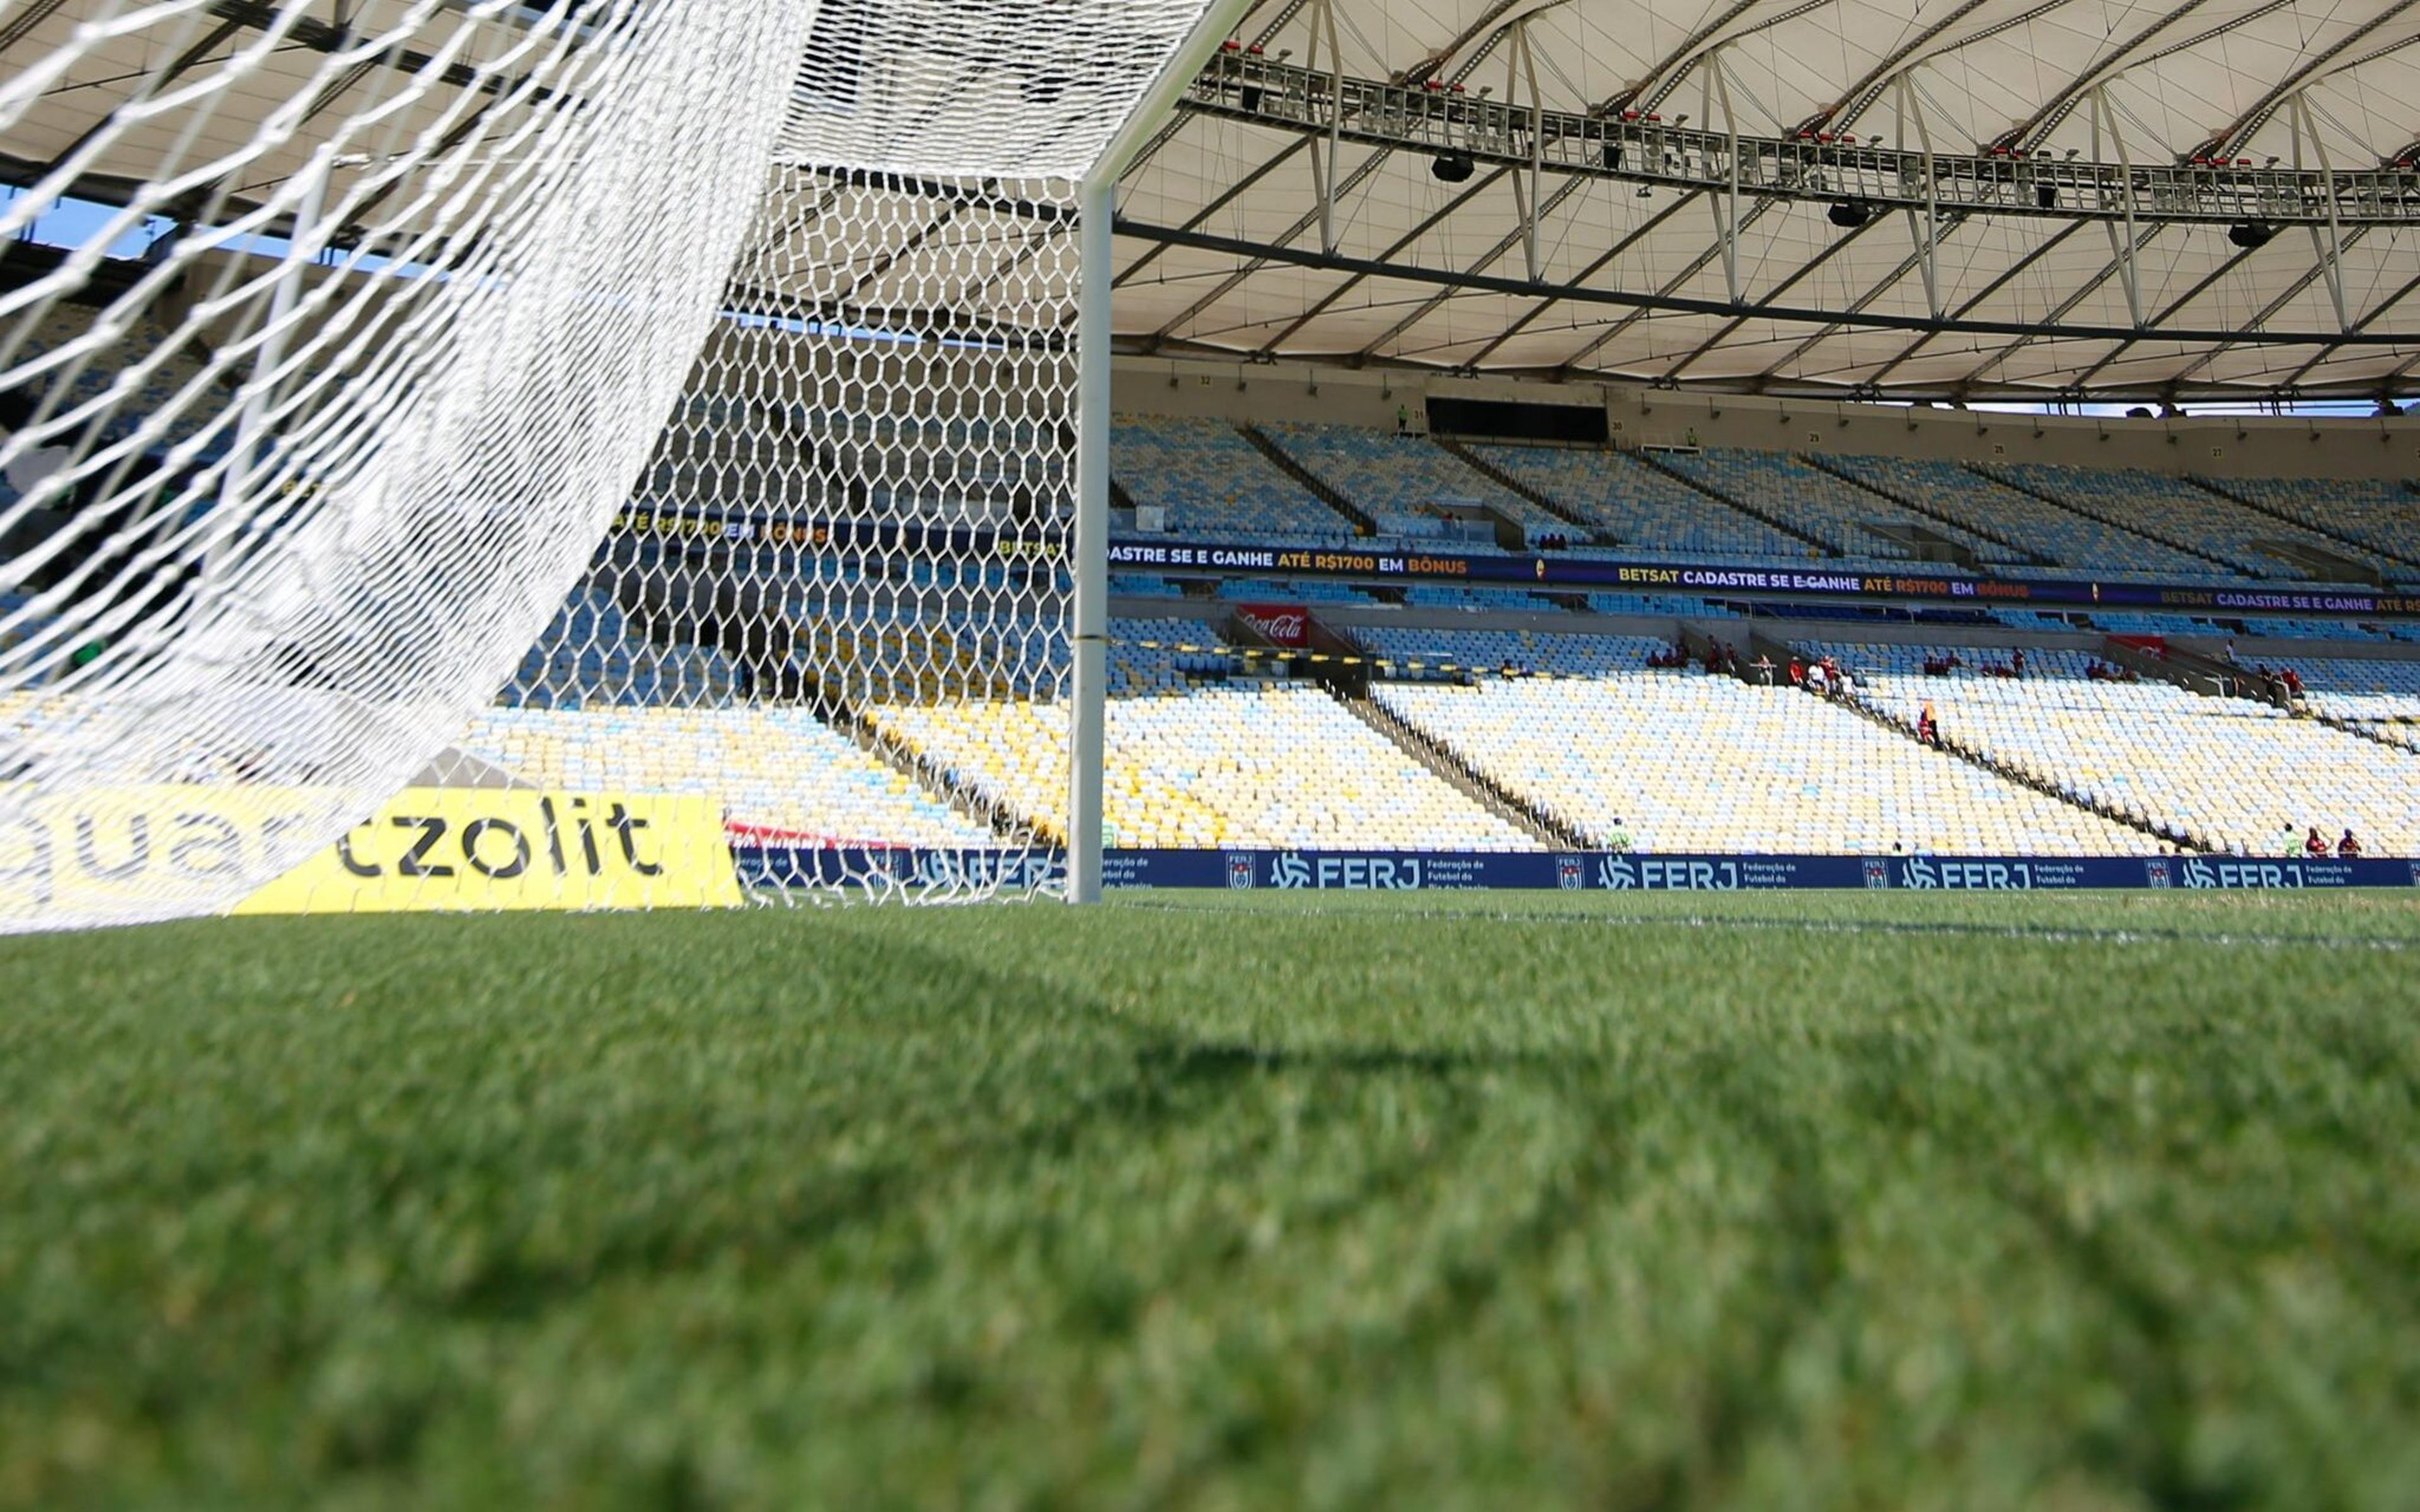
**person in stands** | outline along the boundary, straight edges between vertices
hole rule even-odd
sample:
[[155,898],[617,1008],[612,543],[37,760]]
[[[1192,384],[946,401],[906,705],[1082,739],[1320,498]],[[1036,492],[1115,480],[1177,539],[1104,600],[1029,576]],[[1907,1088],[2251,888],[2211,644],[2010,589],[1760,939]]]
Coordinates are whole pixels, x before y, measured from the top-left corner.
[[1787,671],[1792,687],[1804,687],[1807,678],[1807,669],[1802,659],[1793,654]]
[[1397,420],[1398,424],[1398,437],[1408,437],[1410,417],[1407,405],[1399,404]]
[[1920,743],[1937,748],[1941,744],[1933,702],[1928,700],[1923,703],[1917,723],[1916,734]]
[[1606,850],[1616,853],[1629,853],[1633,848],[1634,842],[1621,816],[1615,816],[1611,821],[1606,840]]
[[2325,858],[2331,854],[2329,844],[2314,825],[2307,830],[2304,845],[2305,855],[2313,858]]
[[2280,854],[2290,856],[2303,853],[2303,845],[2294,835],[2291,824],[2288,823],[2283,829],[2283,844]]
[[2348,827],[2344,831],[2336,848],[2336,853],[2339,858],[2350,859],[2359,858],[2363,853],[2361,845],[2353,832]]

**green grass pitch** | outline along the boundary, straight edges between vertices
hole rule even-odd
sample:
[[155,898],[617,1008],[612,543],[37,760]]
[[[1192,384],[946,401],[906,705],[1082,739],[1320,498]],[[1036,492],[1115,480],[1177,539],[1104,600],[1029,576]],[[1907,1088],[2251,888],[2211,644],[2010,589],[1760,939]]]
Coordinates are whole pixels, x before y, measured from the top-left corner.
[[715,916],[252,920],[0,944],[0,1506],[1314,1505],[2026,1507],[2412,1506],[2420,1493],[2420,911],[2403,898],[2181,895],[1158,899],[1067,909],[765,911]]

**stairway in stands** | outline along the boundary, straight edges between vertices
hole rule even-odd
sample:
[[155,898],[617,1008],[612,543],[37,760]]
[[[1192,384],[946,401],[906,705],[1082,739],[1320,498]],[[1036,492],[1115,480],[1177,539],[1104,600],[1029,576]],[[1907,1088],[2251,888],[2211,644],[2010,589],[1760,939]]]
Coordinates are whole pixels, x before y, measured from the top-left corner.
[[1378,532],[1375,519],[1347,497],[1307,469],[1257,426],[1247,424],[1238,426],[1240,433],[1258,450],[1289,477],[1341,516],[1351,521],[1360,535],[1373,535]]
[[[1998,759],[1944,734],[1933,748],[1950,757],[2055,799],[2066,806],[2093,813],[2111,822],[2178,846],[2214,854],[2220,847],[2202,837],[2193,836],[2127,813],[2112,805],[2084,799],[2050,775]],[[1915,723],[1865,700],[1853,689],[1837,702],[1877,725],[1919,744]]]
[[1365,696],[1352,697],[1338,693],[1334,695],[1345,708],[1419,764],[1493,814],[1516,826],[1548,849],[1587,850],[1593,848],[1583,837],[1509,789],[1485,777],[1444,746]]

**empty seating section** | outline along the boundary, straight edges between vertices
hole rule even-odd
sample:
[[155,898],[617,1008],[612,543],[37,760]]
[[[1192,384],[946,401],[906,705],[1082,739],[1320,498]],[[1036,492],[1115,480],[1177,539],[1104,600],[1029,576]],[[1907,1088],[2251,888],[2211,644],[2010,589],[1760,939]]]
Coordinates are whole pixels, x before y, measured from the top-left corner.
[[[205,422],[224,412],[225,393],[232,391],[233,374],[221,375],[225,391],[210,392],[203,375],[209,355],[191,344],[162,355],[167,329],[147,319],[130,328],[124,335],[84,357],[63,357],[54,372],[53,382],[73,372],[68,392],[52,408],[53,416],[69,416],[78,408],[125,386],[111,401],[111,416],[102,430],[102,440],[113,442],[133,435],[144,423],[196,382],[206,385],[147,442],[151,449],[163,448],[194,435]],[[91,312],[57,306],[29,332],[16,352],[21,363],[61,348],[91,330]],[[202,452],[215,455],[233,441],[231,430],[224,430]],[[0,479],[0,497],[15,498],[14,490]]]
[[1590,610],[1607,615],[1667,616],[1692,619],[1719,619],[1732,617],[1730,609],[1706,599],[1655,594],[1588,594],[1587,602]]
[[2319,531],[2367,545],[2408,564],[2420,563],[2420,497],[2408,483],[2364,480],[2327,480],[2294,478],[2226,479],[2215,486]]
[[714,795],[721,800],[728,822],[801,843],[863,843],[979,846],[995,842],[987,829],[953,810],[841,733],[801,710],[689,709],[586,710],[496,709],[479,715],[460,743],[462,748],[542,788],[586,793],[663,793]]
[[1401,437],[1355,427],[1269,423],[1260,428],[1314,477],[1371,515],[1419,515],[1441,505],[1482,505],[1521,525],[1532,536],[1571,532],[1571,526],[1424,439]]
[[2420,855],[2420,764],[2350,734],[2252,701],[2201,697],[2164,683],[2121,684],[2086,680],[2085,653],[2048,651],[2029,655],[2025,678],[1921,675],[1924,659],[1951,654],[1942,647],[1835,645],[1823,647],[1862,674],[1862,697],[1908,720],[1932,701],[1943,734],[2076,795],[2187,833],[2210,844],[2273,855],[2315,825],[2329,838],[2350,825],[2376,854]]
[[807,686],[825,697],[856,702],[912,700],[988,700],[1052,693],[1063,687],[1070,669],[1066,627],[1062,618],[1019,614],[1006,608],[988,613],[946,601],[905,599],[821,614],[810,609],[799,614],[791,657]]
[[1231,425],[1219,421],[1120,417],[1111,433],[1111,475],[1138,505],[1166,508],[1171,529],[1182,533],[1274,539],[1307,538],[1339,542],[1354,535],[1354,526],[1279,468]]
[[1899,494],[1982,532],[1989,532],[2066,566],[2192,578],[2212,574],[2215,565],[2204,559],[2058,505],[1954,463],[1870,455],[1843,455],[1834,460],[1845,471],[1884,491]]
[[2302,578],[2309,575],[2282,558],[2256,548],[2256,541],[2291,541],[2345,555],[2346,548],[2318,533],[2251,510],[2184,480],[2139,471],[2081,468],[2043,464],[1994,465],[2008,479],[2055,498],[2079,511],[2171,543],[2192,547],[2256,578]]
[[[1109,843],[1142,848],[1274,847],[1504,850],[1537,849],[1536,842],[1425,768],[1321,690],[1283,684],[1262,688],[1214,688],[1185,697],[1112,701],[1109,712],[1105,813]],[[881,727],[990,799],[1038,823],[1064,811],[1065,705],[1019,702],[995,705],[884,707],[871,711]]]
[[1056,424],[1025,418],[947,417],[845,412],[819,407],[796,406],[754,418],[759,447],[785,448],[802,441],[842,477],[863,486],[874,513],[909,517],[967,518],[1001,524],[1063,513],[1072,502],[1071,471],[1065,439]]
[[2405,747],[2420,750],[2420,661],[2326,658],[2296,659],[2291,663],[2296,675],[2304,681],[2305,702],[2318,714],[2351,724]]
[[1905,559],[1916,555],[1907,546],[1868,528],[1872,522],[1921,529],[1952,539],[1986,562],[2024,561],[2023,554],[1996,542],[1905,507],[1882,495],[1781,454],[1734,448],[1713,448],[1695,454],[1674,454],[1668,460],[1675,469],[1722,493],[1785,520],[1850,557]]
[[1644,669],[1651,657],[1671,649],[1667,642],[1650,637],[1581,635],[1522,631],[1437,631],[1411,628],[1357,628],[1357,639],[1376,656],[1397,664],[1444,665],[1580,676],[1607,675]]
[[1622,828],[1640,851],[1887,854],[1896,848],[1971,853],[2132,854],[2155,848],[2149,837],[1916,743],[1840,707],[1783,687],[1753,687],[1734,680],[1688,672],[1645,671],[1586,679],[1484,681],[1478,686],[1387,686],[1376,692],[1382,703],[1481,771],[1600,844]]
[[1223,641],[1218,630],[1204,620],[1149,620],[1112,618],[1109,623],[1110,642],[1107,654],[1109,693],[1115,698],[1184,692],[1201,679],[1228,676],[1243,669],[1242,657],[1214,649]]
[[1536,594],[1525,589],[1493,586],[1450,586],[1432,583],[1413,583],[1403,588],[1403,602],[1408,606],[1462,609],[1466,611],[1509,610],[1530,612],[1550,611],[1554,607]]
[[[2397,638],[2390,627],[2346,621],[2307,620],[2278,617],[2264,617],[2245,622],[2251,635],[2265,639],[2290,639],[2388,642]],[[2196,626],[2194,631],[2180,631],[2176,633],[2209,633],[2206,626]]]
[[1673,555],[1805,559],[1807,544],[1622,454],[1609,450],[1479,444],[1474,453],[1625,546]]
[[1230,579],[1218,583],[1217,596],[1222,600],[1321,603],[1369,604],[1370,598],[1347,584],[1312,579],[1289,580]]
[[728,659],[718,652],[690,647],[662,648],[632,636],[624,612],[605,589],[588,584],[575,591],[550,623],[500,694],[501,703],[541,708],[577,709],[591,705],[700,707],[728,703],[736,691],[736,675]]
[[56,624],[54,620],[34,610],[30,595],[9,592],[0,592],[0,667],[5,667],[13,680],[24,686],[36,686],[49,681],[58,669],[53,667],[38,673],[19,664],[17,657],[33,658],[45,656],[56,648],[37,648],[34,643],[42,631]]

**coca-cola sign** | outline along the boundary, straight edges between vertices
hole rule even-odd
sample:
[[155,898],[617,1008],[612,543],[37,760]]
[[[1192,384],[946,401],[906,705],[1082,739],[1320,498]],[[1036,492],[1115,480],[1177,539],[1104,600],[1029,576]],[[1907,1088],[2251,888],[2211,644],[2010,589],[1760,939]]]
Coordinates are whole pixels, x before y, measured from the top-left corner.
[[1272,643],[1289,649],[1302,649],[1309,645],[1309,618],[1307,607],[1299,605],[1249,604],[1237,608],[1238,617]]

